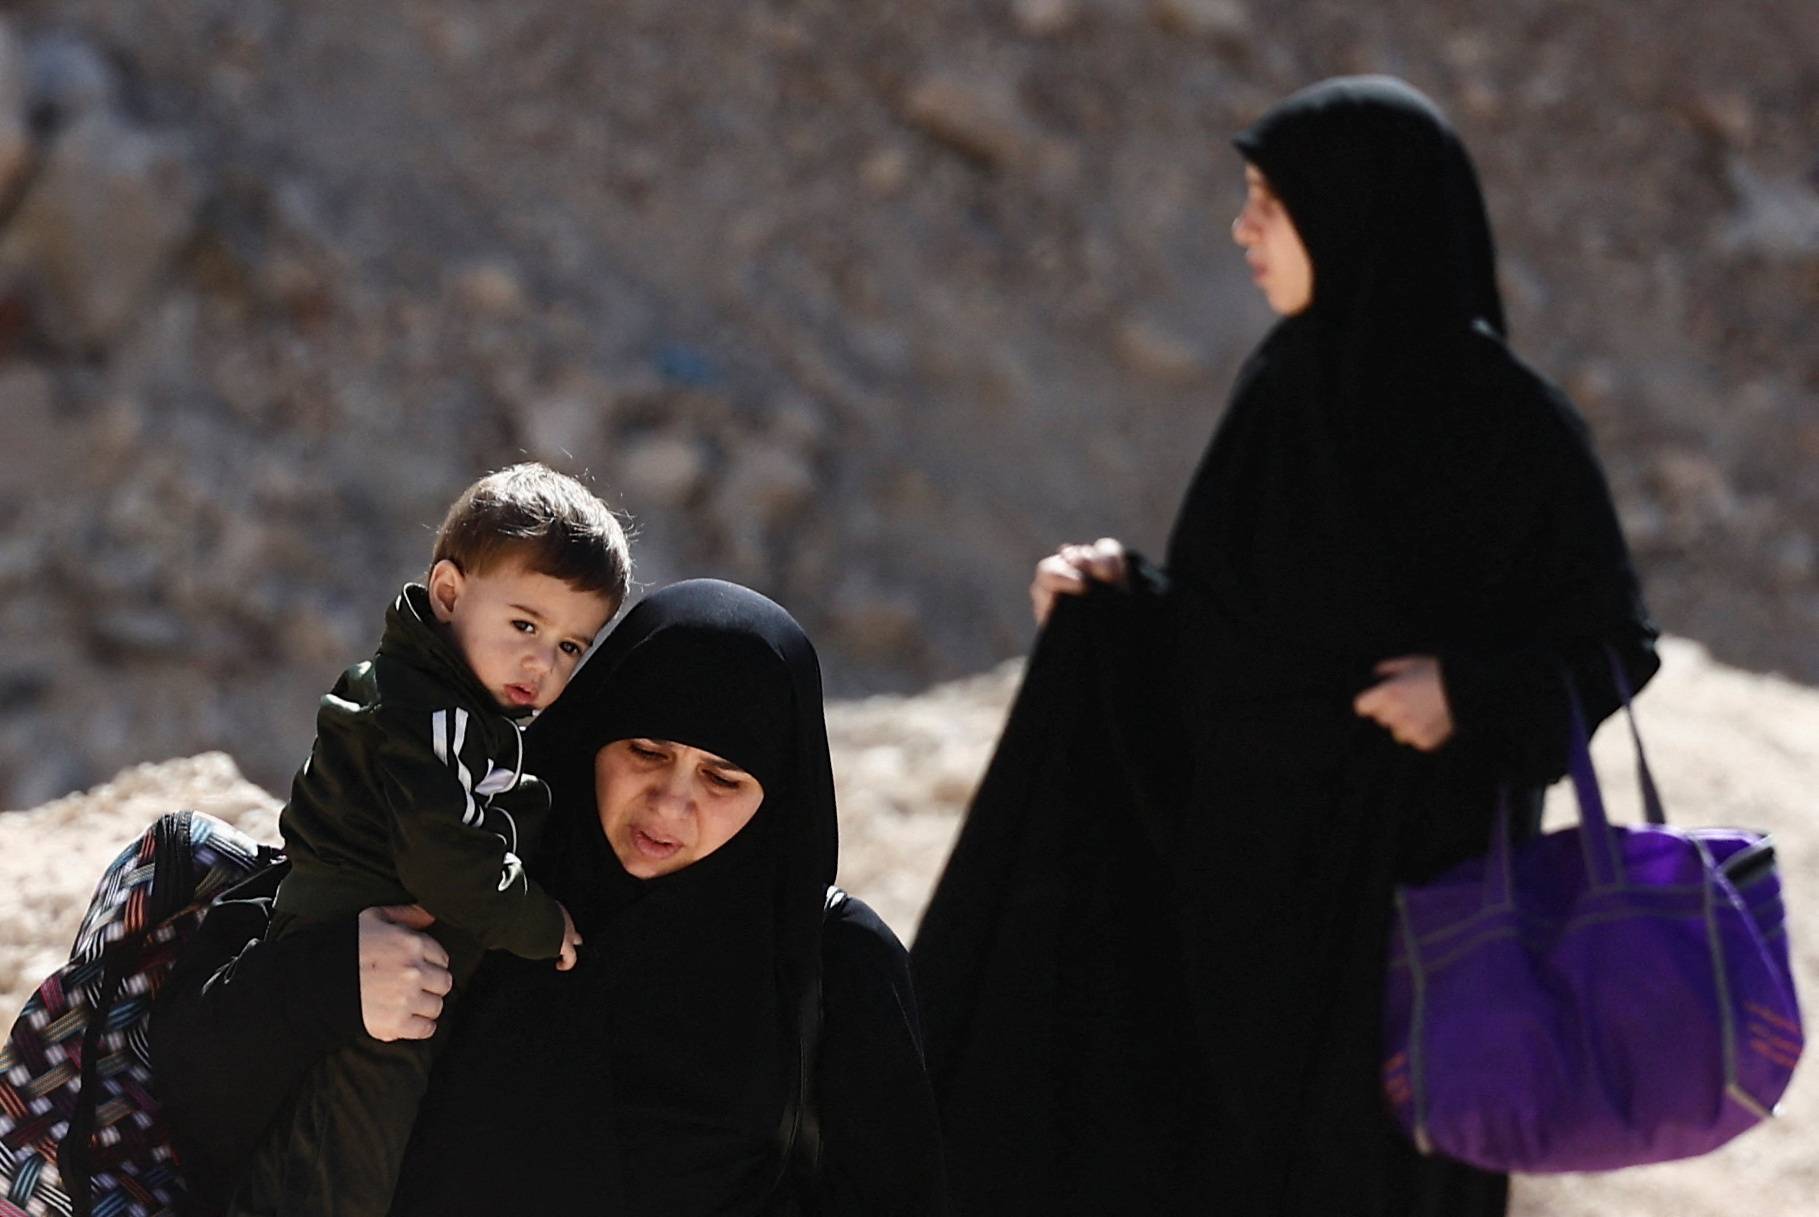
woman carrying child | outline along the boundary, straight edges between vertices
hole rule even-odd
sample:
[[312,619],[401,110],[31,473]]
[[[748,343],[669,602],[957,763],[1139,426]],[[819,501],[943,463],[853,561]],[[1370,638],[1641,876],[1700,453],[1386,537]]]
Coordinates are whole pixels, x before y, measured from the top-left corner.
[[[550,781],[555,801],[545,847],[526,863],[571,914],[583,940],[573,971],[499,952],[488,955],[440,1034],[446,1037],[405,1156],[392,1214],[589,1213],[675,1217],[712,1214],[931,1215],[946,1212],[940,1151],[903,947],[862,901],[830,893],[837,853],[835,806],[817,657],[807,637],[783,609],[745,587],[699,579],[657,591],[628,614],[553,709],[529,731],[529,764]],[[218,905],[161,995],[152,1030],[161,1094],[202,1211],[233,1187],[240,1158],[323,1049],[378,1031],[410,1037],[436,1032],[446,959],[426,937],[368,917],[240,949],[264,910],[243,901]]]

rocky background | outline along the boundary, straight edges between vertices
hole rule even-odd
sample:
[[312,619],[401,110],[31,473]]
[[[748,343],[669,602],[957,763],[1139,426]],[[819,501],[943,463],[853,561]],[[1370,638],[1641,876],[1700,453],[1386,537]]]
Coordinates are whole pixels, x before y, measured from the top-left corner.
[[1808,0],[1562,4],[1547,0],[916,0],[753,0],[732,4],[637,0],[316,0],[13,0],[0,15],[0,807],[32,806],[141,760],[225,748],[265,789],[280,790],[309,742],[314,697],[370,646],[394,586],[419,571],[445,502],[477,473],[529,454],[584,472],[637,519],[644,580],[711,572],[755,583],[793,607],[821,643],[835,690],[904,690],[986,668],[1027,645],[1027,570],[1053,542],[1111,532],[1154,551],[1240,357],[1268,324],[1226,234],[1240,174],[1225,139],[1279,94],[1333,71],[1403,73],[1449,106],[1480,162],[1504,253],[1502,272],[1518,345],[1573,392],[1595,428],[1659,617],[1732,663],[1819,682],[1819,342],[1819,9]]
[[[1819,788],[1819,691],[1721,666],[1696,644],[1671,638],[1664,645],[1665,670],[1642,696],[1638,709],[1671,820],[1686,825],[1740,824],[1775,833],[1799,984],[1810,1009],[1819,993],[1819,839],[1811,830],[1814,791]],[[842,884],[872,903],[905,939],[910,938],[969,796],[985,764],[1019,674],[1010,662],[991,672],[908,696],[880,695],[830,706],[829,722],[841,811]],[[243,779],[228,756],[216,753],[129,769],[96,789],[0,818],[0,1027],[5,1027],[41,977],[65,958],[97,877],[110,859],[160,813],[185,805],[222,817],[265,839],[276,839],[277,798]],[[1812,1132],[1819,1121],[1819,1072],[1809,1060],[1795,1077],[1779,1120],[1702,1159],[1605,1175],[1518,1179],[1512,1217],[1733,1217],[1741,1213],[1799,1217],[1819,1215],[1819,1159]],[[1629,737],[1614,723],[1596,739],[1594,752],[1614,819],[1635,823],[1640,816]],[[1563,787],[1549,793],[1550,826],[1571,821],[1571,798]]]

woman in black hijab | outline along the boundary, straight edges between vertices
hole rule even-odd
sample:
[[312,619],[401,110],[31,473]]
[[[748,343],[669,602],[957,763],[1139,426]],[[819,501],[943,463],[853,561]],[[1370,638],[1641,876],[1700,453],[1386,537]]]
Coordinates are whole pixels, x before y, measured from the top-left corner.
[[[1485,847],[1498,787],[1511,786],[1536,823],[1540,787],[1565,769],[1568,677],[1600,720],[1616,706],[1611,657],[1638,687],[1655,671],[1654,638],[1602,475],[1573,407],[1506,347],[1489,229],[1473,169],[1454,132],[1429,100],[1397,80],[1332,79],[1283,101],[1239,137],[1250,193],[1233,233],[1280,321],[1248,361],[1177,517],[1162,570],[1110,541],[1066,547],[1041,565],[1032,592],[1045,626],[1003,739],[920,930],[913,957],[958,1208],[965,1215],[1234,1213],[1250,1217],[1478,1217],[1505,1211],[1506,1179],[1415,1153],[1388,1122],[1379,1084],[1381,973],[1393,886],[1426,878]],[[1046,1181],[1034,1190],[1004,1187],[1006,1173]]]
[[[539,874],[572,913],[584,941],[577,969],[567,974],[494,953],[449,1018],[448,1041],[421,1109],[392,1210],[398,1216],[547,1211],[666,1217],[717,1214],[938,1214],[945,1210],[938,1141],[903,948],[863,902],[832,892],[838,836],[818,664],[809,640],[781,607],[740,586],[700,579],[665,588],[635,607],[531,734],[532,759],[565,809],[539,855]],[[278,988],[241,969],[259,942],[232,964],[188,958],[162,1000],[157,1062],[180,1145],[229,1163],[242,1127],[262,1123],[264,1097],[216,1083],[213,1104],[189,1099],[200,1073],[297,1055],[298,1035],[283,1043],[285,1012],[269,1008]],[[260,1092],[283,1091],[282,1079],[260,1078]]]

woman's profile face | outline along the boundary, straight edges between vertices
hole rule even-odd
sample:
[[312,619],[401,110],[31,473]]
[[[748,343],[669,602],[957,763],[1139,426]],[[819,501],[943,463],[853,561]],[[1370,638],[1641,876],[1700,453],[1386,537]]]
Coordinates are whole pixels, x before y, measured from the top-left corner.
[[596,803],[604,835],[624,869],[637,878],[652,878],[676,872],[710,855],[733,838],[753,818],[765,794],[756,778],[730,761],[700,749],[666,740],[634,738],[611,742],[597,751],[595,765]]
[[1234,241],[1243,248],[1254,279],[1273,311],[1284,316],[1302,312],[1312,301],[1314,282],[1312,261],[1286,210],[1258,168],[1245,165],[1246,202],[1231,226]]

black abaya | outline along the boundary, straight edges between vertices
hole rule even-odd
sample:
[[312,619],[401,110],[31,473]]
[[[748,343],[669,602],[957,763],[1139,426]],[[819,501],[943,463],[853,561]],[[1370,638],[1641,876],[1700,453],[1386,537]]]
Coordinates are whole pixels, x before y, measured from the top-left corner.
[[[1572,407],[1504,347],[1484,211],[1465,152],[1430,103],[1394,81],[1330,81],[1282,104],[1237,142],[1285,204],[1314,264],[1314,305],[1279,324],[1247,363],[1172,531],[1165,574],[1141,570],[1129,594],[1104,592],[1056,611],[913,951],[959,1210],[973,1217],[1026,1213],[1233,1214],[1256,1217],[1492,1217],[1505,1211],[1504,1179],[1415,1153],[1390,1126],[1378,1088],[1381,977],[1391,891],[1483,849],[1498,784],[1532,790],[1564,768],[1567,673],[1600,718],[1614,708],[1607,647],[1639,686],[1656,668],[1649,625],[1602,476]],[[1351,707],[1382,659],[1437,655],[1456,731],[1432,754],[1405,748]],[[1009,1152],[1053,1189],[1020,1195],[1003,1187],[998,1157]]]

